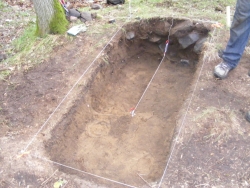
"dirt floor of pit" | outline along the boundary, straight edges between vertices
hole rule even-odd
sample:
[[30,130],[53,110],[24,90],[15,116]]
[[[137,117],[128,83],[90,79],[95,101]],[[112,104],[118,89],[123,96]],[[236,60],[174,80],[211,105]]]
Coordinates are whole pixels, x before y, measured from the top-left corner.
[[[250,105],[249,82],[250,78],[247,74],[250,68],[249,59],[250,53],[246,51],[239,66],[231,72],[228,78],[224,80],[215,79],[212,72],[215,65],[221,61],[215,52],[204,57],[204,67],[200,74],[200,78],[181,133],[161,187],[245,187],[249,187],[250,182],[249,167],[250,155],[249,138],[250,126],[243,118]],[[90,176],[81,178],[57,170],[58,166],[29,155],[17,159],[17,153],[26,146],[30,139],[62,98],[87,66],[88,60],[92,61],[96,54],[91,55],[89,51],[94,39],[77,37],[74,41],[56,48],[50,59],[37,67],[22,73],[14,74],[5,81],[1,81],[0,88],[1,109],[0,144],[0,187],[9,188],[23,187],[27,188],[28,184],[34,187],[53,187],[53,183],[62,178],[68,181],[67,187],[73,188],[77,187],[99,188],[103,186],[96,185],[97,179]],[[147,101],[143,101],[139,108],[135,117],[139,122],[147,113]],[[216,34],[222,37],[213,42],[206,51],[216,48],[213,43],[225,45],[228,37],[225,33]],[[176,120],[178,126],[183,119],[179,117],[185,114],[187,108],[185,104]],[[66,115],[71,118],[68,125],[77,119],[76,111],[72,111]],[[34,149],[31,154],[35,151],[42,156],[47,156],[38,149],[38,145],[42,145],[42,142],[34,143]],[[167,66],[180,68],[178,64],[172,64],[165,61],[162,67]],[[141,167],[139,163],[134,169],[148,172],[145,165]],[[96,117],[102,118],[97,107],[90,109],[97,112]],[[102,132],[95,132],[89,139],[98,139],[92,136],[100,136]],[[39,140],[43,141],[44,134],[39,134]],[[149,155],[145,159],[151,161],[153,156]],[[196,81],[201,66],[195,74]],[[82,161],[73,161],[77,166]],[[150,128],[144,135],[148,136],[147,132],[154,130]],[[98,93],[98,87],[92,93]],[[119,187],[116,183],[114,185],[108,187]],[[145,124],[152,120],[147,118]],[[97,99],[105,99],[104,95]],[[95,101],[97,105],[103,101]],[[138,126],[138,130],[146,128]],[[86,135],[77,138],[87,138]],[[85,61],[78,62],[84,57]],[[74,46],[78,46],[77,53]],[[166,110],[160,112],[167,114]],[[84,49],[79,48],[84,44]],[[85,104],[83,99],[80,104]],[[80,131],[76,127],[74,131]],[[82,122],[79,116],[78,121]],[[165,88],[163,94],[166,95]],[[107,106],[106,110],[111,110]],[[127,114],[129,109],[125,109]],[[124,137],[129,133],[124,133]],[[98,126],[95,130],[99,131]],[[99,52],[100,48],[95,50]],[[142,160],[141,164],[146,162]],[[143,183],[141,179],[139,184]],[[50,87],[46,87],[48,83]]]
[[[133,185],[140,186],[146,183],[137,174],[141,175],[149,182],[155,182],[161,177],[166,161],[176,123],[176,116],[186,96],[187,89],[192,81],[193,75],[195,70],[193,65],[197,59],[197,55],[190,59],[190,64],[180,63],[179,61],[171,62],[166,58],[163,62],[157,74],[135,112],[135,116],[131,117],[130,110],[136,105],[158,66],[162,58],[162,54],[158,46],[142,40],[136,43],[124,44],[112,49],[107,59],[101,64],[101,68],[97,71],[93,82],[89,87],[87,91],[83,91],[82,98],[77,103],[76,107],[67,114],[62,122],[53,130],[52,139],[46,143],[46,148],[52,160],[98,175]],[[119,59],[119,54],[123,51],[127,53],[128,58],[124,59]]]

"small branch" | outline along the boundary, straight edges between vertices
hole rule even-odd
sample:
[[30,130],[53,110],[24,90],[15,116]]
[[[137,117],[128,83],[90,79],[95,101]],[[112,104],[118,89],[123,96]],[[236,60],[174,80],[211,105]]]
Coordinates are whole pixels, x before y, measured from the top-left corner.
[[62,186],[62,188],[65,188],[68,183],[68,180],[65,184],[65,185]]
[[58,170],[59,169],[55,170],[53,174],[42,183],[41,186],[47,183],[55,174]]

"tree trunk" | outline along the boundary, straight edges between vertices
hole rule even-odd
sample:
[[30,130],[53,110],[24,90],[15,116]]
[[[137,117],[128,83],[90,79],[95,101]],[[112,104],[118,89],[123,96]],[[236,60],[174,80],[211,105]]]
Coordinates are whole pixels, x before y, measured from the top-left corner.
[[59,33],[64,33],[67,29],[68,22],[67,22],[64,11],[59,1],[57,0],[33,0],[33,2],[35,10],[37,17],[37,29],[36,34],[39,36],[43,36],[49,33],[55,34]]

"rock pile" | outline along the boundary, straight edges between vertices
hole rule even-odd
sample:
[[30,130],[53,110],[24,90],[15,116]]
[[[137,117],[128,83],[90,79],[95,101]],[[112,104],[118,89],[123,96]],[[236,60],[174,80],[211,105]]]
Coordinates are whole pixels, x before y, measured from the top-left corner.
[[[129,41],[137,38],[144,40],[148,40],[150,42],[159,44],[160,49],[165,49],[161,47],[166,45],[165,43],[169,36],[170,41],[170,45],[173,44],[179,49],[183,49],[192,48],[193,51],[198,54],[202,51],[203,44],[208,36],[208,34],[211,29],[210,24],[207,24],[190,20],[179,19],[165,18],[167,19],[161,18],[154,18],[147,20],[142,20],[137,22],[132,25],[127,25],[126,30],[130,35],[127,34],[126,37]],[[130,34],[133,33],[133,35]],[[173,25],[172,23],[173,20]]]

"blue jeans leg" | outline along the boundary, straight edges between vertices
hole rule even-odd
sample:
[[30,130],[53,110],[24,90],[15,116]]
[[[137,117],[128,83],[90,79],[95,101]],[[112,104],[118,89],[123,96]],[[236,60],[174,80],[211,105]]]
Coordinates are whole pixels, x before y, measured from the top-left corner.
[[248,0],[237,0],[236,9],[233,20],[232,25],[230,29],[230,38],[227,45],[225,50],[223,53],[222,58],[231,68],[235,68],[238,64],[243,53],[246,45],[248,41],[250,32],[250,1]]

